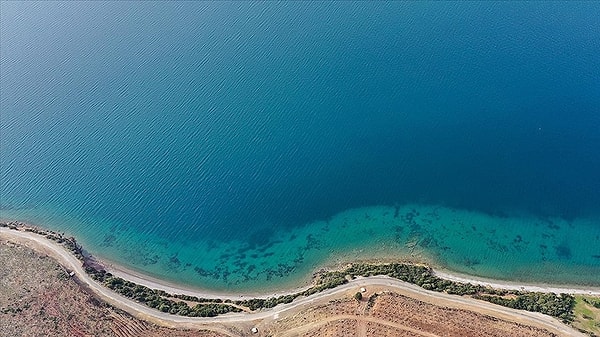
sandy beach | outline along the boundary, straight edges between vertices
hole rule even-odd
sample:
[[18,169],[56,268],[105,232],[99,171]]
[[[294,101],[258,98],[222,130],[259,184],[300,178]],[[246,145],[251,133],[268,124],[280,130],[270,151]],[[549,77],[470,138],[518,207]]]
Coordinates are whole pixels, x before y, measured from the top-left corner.
[[215,298],[237,300],[242,300],[252,298],[264,298],[281,296],[300,292],[310,288],[309,284],[295,288],[281,291],[277,291],[270,293],[248,292],[241,293],[231,292],[222,292],[191,287],[173,283],[150,276],[127,268],[105,260],[97,260],[106,270],[114,275],[148,287],[154,289],[162,290],[172,294],[185,294],[202,298]]
[[[308,289],[311,285],[309,284],[286,290],[269,293],[251,292],[240,293],[232,292],[221,292],[185,286],[158,279],[113,263],[104,260],[100,260],[101,264],[110,272],[114,275],[148,287],[154,289],[162,290],[174,294],[186,294],[198,297],[207,298],[216,298],[236,300],[242,300],[252,298],[263,298],[274,297],[297,293]],[[473,276],[437,270],[433,267],[435,275],[441,278],[457,282],[486,286],[497,289],[529,291],[533,292],[578,294],[600,296],[600,288],[587,287],[580,287],[575,285],[563,286],[559,286],[548,284],[524,283],[478,278]]]
[[[234,292],[221,292],[212,290],[195,288],[162,280],[108,261],[96,259],[107,271],[119,277],[150,288],[165,291],[174,294],[184,294],[204,298],[216,298],[236,300],[242,300],[252,298],[268,298],[297,293],[310,288],[311,284],[306,284],[293,288],[271,292],[246,292],[242,293]],[[523,283],[481,278],[463,274],[455,273],[445,270],[439,270],[433,267],[434,273],[438,277],[452,281],[487,286],[498,289],[529,291],[533,292],[579,294],[600,296],[600,288],[571,285],[556,285],[537,283]],[[36,234],[32,233],[11,230],[6,228],[0,228],[0,235],[16,236],[39,242],[46,242],[50,244],[56,244]],[[341,266],[346,265],[354,261],[338,262],[334,265]],[[393,262],[392,257],[382,261]],[[376,259],[370,262],[381,262],[382,260]],[[334,264],[324,264],[332,268]]]
[[[0,228],[0,238],[9,241],[26,246],[55,258],[58,262],[71,271],[99,297],[110,304],[128,312],[136,317],[162,325],[181,328],[195,328],[209,324],[218,323],[248,322],[271,317],[277,317],[281,314],[309,304],[320,303],[325,303],[336,296],[353,291],[361,287],[383,287],[419,298],[423,297],[438,304],[451,303],[455,306],[475,308],[481,312],[489,312],[502,317],[519,321],[524,321],[557,332],[561,335],[570,336],[583,336],[582,334],[563,324],[556,319],[539,313],[510,309],[470,298],[429,291],[408,283],[384,276],[377,276],[365,278],[360,277],[338,287],[326,290],[312,296],[299,298],[292,303],[279,305],[274,308],[251,313],[230,313],[226,315],[208,318],[184,317],[161,312],[121,296],[94,281],[83,269],[80,261],[59,244],[35,233],[14,230],[6,228]],[[175,293],[187,293],[195,296],[210,297],[245,298],[240,295],[217,293],[197,290],[190,294],[179,286],[165,284],[157,280],[148,280],[142,275],[137,274],[131,275],[123,270],[119,270],[120,275],[132,281],[151,287]],[[516,285],[494,282],[484,284],[499,287],[506,287],[512,289],[529,289],[548,292],[579,293],[585,290],[575,288],[569,289],[565,288],[543,287],[536,285]],[[441,274],[446,277],[461,281],[469,281],[469,279],[454,275]],[[600,294],[599,289],[585,289],[586,293]],[[273,294],[262,294],[264,298]],[[470,280],[474,282],[484,282],[480,280]]]
[[[310,288],[310,284],[299,285],[298,287],[270,292],[223,292],[186,286],[159,279],[100,258],[99,262],[108,271],[117,276],[148,287],[176,294],[182,293],[205,298],[216,298],[236,300],[241,300],[251,298],[268,298],[297,293]],[[529,291],[533,292],[578,294],[600,296],[600,288],[574,285],[558,285],[539,283],[525,283],[482,278],[441,269],[436,267],[432,259],[426,259],[426,265],[432,266],[435,276],[452,281],[492,287],[496,289]],[[346,261],[337,257],[315,269],[336,270],[342,269],[349,264],[354,262],[369,263],[390,263],[394,262],[417,263],[415,259],[401,259],[389,257],[355,261]]]
[[554,293],[558,294],[562,293],[571,294],[578,294],[600,296],[600,288],[571,286],[557,286],[546,284],[537,284],[523,283],[523,284],[515,282],[491,280],[465,275],[451,273],[434,270],[435,276],[452,281],[487,286],[497,289],[514,290],[518,290],[534,292]]

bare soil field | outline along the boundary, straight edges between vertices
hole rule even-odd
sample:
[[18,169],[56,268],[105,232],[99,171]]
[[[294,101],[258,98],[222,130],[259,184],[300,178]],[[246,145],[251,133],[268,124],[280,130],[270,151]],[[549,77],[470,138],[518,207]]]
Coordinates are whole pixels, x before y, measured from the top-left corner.
[[60,265],[52,259],[25,247],[6,242],[0,242],[0,336],[5,337],[28,336],[89,336],[148,337],[171,336],[181,337],[202,336],[210,337],[223,335],[209,331],[187,331],[170,329],[157,326],[135,318],[98,300],[86,292],[82,286],[78,285]]
[[374,336],[438,337],[447,336],[455,337],[462,336],[477,337],[481,336],[498,337],[548,337],[557,335],[543,329],[501,319],[472,311],[441,306],[428,303],[392,292],[386,291],[379,291],[375,294],[358,301],[351,296],[335,300],[323,305],[319,305],[304,309],[295,314],[270,322],[262,327],[265,336]]

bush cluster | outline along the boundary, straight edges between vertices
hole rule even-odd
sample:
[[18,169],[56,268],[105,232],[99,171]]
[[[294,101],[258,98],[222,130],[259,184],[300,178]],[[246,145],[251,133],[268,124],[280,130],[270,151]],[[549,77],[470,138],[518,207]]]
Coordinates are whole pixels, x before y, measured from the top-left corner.
[[582,300],[586,303],[593,306],[594,307],[600,309],[600,298],[599,300],[595,300],[590,298],[583,297]]
[[[425,289],[440,292],[459,295],[471,295],[475,298],[511,308],[543,313],[552,316],[559,318],[566,322],[572,321],[573,315],[573,309],[575,305],[575,298],[567,294],[562,294],[515,291],[494,289],[489,287],[445,280],[434,275],[433,271],[430,267],[415,265],[395,263],[378,265],[360,264],[353,265],[346,272],[352,276],[365,276],[384,275],[417,285]],[[514,295],[509,298],[505,295]]]
[[[222,304],[220,299],[206,299],[183,295],[173,295],[161,290],[155,290],[123,279],[115,276],[103,270],[99,270],[93,267],[89,266],[84,269],[90,276],[100,283],[112,290],[124,296],[166,313],[192,317],[212,317],[230,312],[238,312],[243,311],[239,308],[228,304]],[[194,302],[203,302],[191,307],[184,300]],[[184,299],[177,302],[168,298],[173,298]]]
[[575,297],[568,294],[561,294],[557,295],[553,293],[525,292],[515,292],[511,298],[482,294],[477,294],[472,297],[483,300],[514,309],[518,309],[542,313],[562,319],[566,323],[573,321],[573,309],[575,305]]
[[345,271],[352,277],[361,276],[365,277],[379,275],[389,276],[409,283],[415,284],[425,289],[440,292],[445,292],[450,294],[463,295],[470,295],[486,291],[489,289],[482,286],[445,280],[436,276],[431,268],[426,266],[400,263],[392,263],[388,264],[375,265],[369,264],[355,264]]

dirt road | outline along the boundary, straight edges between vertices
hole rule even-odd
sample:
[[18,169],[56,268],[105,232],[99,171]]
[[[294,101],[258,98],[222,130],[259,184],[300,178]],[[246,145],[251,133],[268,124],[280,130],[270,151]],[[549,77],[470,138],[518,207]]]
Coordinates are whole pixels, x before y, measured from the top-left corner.
[[249,323],[265,319],[280,317],[286,313],[305,306],[326,303],[335,298],[363,287],[378,287],[434,304],[470,310],[508,320],[547,329],[562,336],[586,336],[563,324],[556,319],[542,314],[511,309],[466,297],[445,294],[425,290],[417,286],[387,277],[380,276],[365,278],[358,278],[346,284],[333,289],[329,289],[309,297],[299,298],[289,304],[279,305],[274,308],[253,313],[233,313],[211,318],[204,318],[177,316],[161,312],[126,298],[95,282],[83,269],[79,260],[57,243],[33,233],[17,231],[6,228],[0,228],[0,238],[26,246],[51,256],[66,268],[74,272],[76,277],[101,299],[112,305],[129,313],[138,318],[168,327],[179,328],[198,328],[214,330],[229,335],[226,329],[220,329],[218,325]]

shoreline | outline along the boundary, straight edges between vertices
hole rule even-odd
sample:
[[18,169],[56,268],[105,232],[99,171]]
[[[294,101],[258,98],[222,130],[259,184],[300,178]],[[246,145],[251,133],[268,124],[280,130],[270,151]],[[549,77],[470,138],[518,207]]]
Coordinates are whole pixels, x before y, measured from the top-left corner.
[[[511,229],[501,229],[502,235],[498,234],[488,226],[463,226],[463,222],[476,224],[483,220],[495,220],[477,211],[448,208],[442,205],[406,204],[398,207],[400,218],[396,220],[391,206],[381,205],[361,207],[337,213],[331,223],[315,221],[294,229],[273,233],[272,238],[256,246],[252,246],[243,238],[234,236],[231,242],[212,241],[207,237],[192,238],[172,241],[153,234],[148,236],[138,230],[116,227],[108,229],[98,223],[98,227],[78,227],[68,219],[38,216],[32,223],[27,217],[10,219],[6,213],[0,220],[19,222],[42,229],[54,230],[72,235],[102,264],[122,275],[130,275],[172,288],[223,295],[263,296],[269,294],[287,293],[292,289],[300,289],[310,284],[315,271],[322,269],[337,269],[351,262],[381,263],[386,262],[403,262],[431,266],[436,272],[465,280],[498,284],[510,289],[518,289],[521,284],[534,287],[570,289],[600,289],[598,278],[600,267],[596,263],[599,252],[589,240],[581,240],[582,234],[568,236],[570,223],[563,219],[551,219],[556,225],[552,227],[534,215],[526,215],[523,221],[539,227],[539,235],[534,235],[537,227],[522,232]],[[418,232],[405,218],[414,215],[415,209],[422,213]],[[600,235],[594,222],[586,221],[582,229],[593,230],[590,240]],[[436,225],[436,216],[456,222],[457,227]],[[452,234],[459,227],[471,241],[461,241]],[[362,226],[362,216],[382,220],[381,228],[374,219]],[[342,232],[357,238],[347,242],[338,235]],[[561,246],[567,255],[573,249],[573,257],[558,257]],[[344,222],[353,220],[361,225],[344,227]],[[317,245],[310,244],[309,236],[315,234]],[[508,249],[507,255],[501,252]]]
[[[189,329],[206,328],[210,330],[215,329],[214,324],[254,324],[257,320],[278,318],[282,314],[292,312],[307,305],[326,304],[332,299],[342,296],[349,296],[362,287],[373,288],[381,287],[404,294],[409,297],[418,298],[440,305],[460,306],[472,310],[478,310],[491,313],[495,316],[512,321],[520,322],[524,320],[533,325],[554,331],[561,336],[583,336],[585,335],[556,318],[539,312],[533,312],[506,307],[469,297],[434,291],[392,277],[375,275],[366,277],[359,276],[345,283],[308,296],[301,296],[290,302],[285,302],[274,307],[268,307],[248,312],[232,312],[214,317],[190,317],[175,315],[152,308],[130,298],[124,297],[96,281],[84,270],[83,259],[74,254],[71,248],[53,239],[35,232],[27,231],[23,228],[18,229],[6,228],[0,225],[0,240],[22,245],[51,257],[64,268],[71,277],[76,277],[87,289],[95,294],[98,298],[115,307],[125,311],[138,318],[149,322],[168,327]],[[586,289],[600,295],[600,289]],[[76,250],[81,248],[76,244]]]
[[577,285],[568,285],[544,283],[531,283],[527,282],[521,283],[517,281],[512,281],[488,279],[464,274],[441,271],[434,268],[434,275],[447,280],[462,283],[469,283],[475,285],[480,285],[502,290],[512,290],[532,292],[552,293],[559,294],[563,293],[570,294],[600,296],[600,287],[589,287]]
[[[534,292],[553,293],[558,294],[562,293],[600,296],[600,287],[589,287],[578,285],[570,285],[512,281],[489,279],[455,272],[442,268],[430,259],[422,258],[428,262],[418,262],[414,259],[387,257],[376,257],[369,259],[359,259],[352,261],[346,261],[335,256],[314,269],[312,275],[314,275],[320,271],[336,271],[354,263],[361,263],[380,264],[396,262],[427,266],[431,268],[435,276],[455,282],[486,286],[496,289]],[[250,291],[244,292],[229,292],[198,288],[163,280],[123,266],[111,261],[90,255],[92,261],[103,267],[106,271],[124,279],[153,289],[165,291],[172,294],[182,294],[211,299],[247,300],[252,298],[263,299],[294,294],[303,291],[312,287],[314,277],[304,284],[296,287],[275,290],[271,292]],[[15,231],[27,233],[26,228],[57,234],[55,232],[25,223],[19,222],[12,222],[18,225],[17,229],[0,227],[0,234]],[[42,235],[33,233],[44,240],[51,241]]]
[[163,280],[106,260],[94,258],[106,271],[116,276],[152,289],[162,290],[172,294],[182,294],[199,297],[199,298],[216,299],[244,300],[253,298],[264,299],[272,297],[291,295],[306,290],[312,286],[309,284],[293,288],[288,288],[267,293],[251,291],[243,292],[228,292],[199,288],[171,282],[166,280]]
[[122,265],[109,259],[93,257],[92,258],[114,275],[151,288],[175,294],[189,294],[194,296],[212,299],[220,299],[243,300],[251,298],[264,299],[271,297],[285,296],[304,291],[312,286],[313,276],[320,271],[339,271],[352,264],[360,263],[371,264],[402,263],[426,266],[431,268],[435,276],[450,281],[490,287],[494,289],[550,293],[562,293],[584,295],[600,296],[600,287],[571,284],[536,282],[521,282],[513,280],[494,279],[456,272],[441,266],[433,257],[424,255],[412,256],[394,256],[382,255],[366,259],[350,259],[346,257],[333,256],[318,265],[312,270],[312,274],[304,276],[297,286],[293,286],[273,289],[272,291],[253,290],[241,291],[223,291],[191,286],[161,279],[137,270]]
[[[600,287],[588,287],[577,285],[557,285],[542,283],[520,283],[516,281],[511,281],[488,279],[464,274],[449,272],[426,263],[410,262],[405,259],[394,259],[373,259],[342,262],[345,266],[355,263],[361,263],[380,264],[396,262],[428,266],[433,270],[434,275],[446,280],[463,283],[486,286],[497,289],[561,294],[559,293],[600,296]],[[289,295],[303,291],[311,287],[310,284],[267,293],[250,291],[242,293],[230,292],[222,292],[186,286],[159,279],[118,265],[112,264],[104,265],[105,261],[100,260],[101,264],[114,275],[151,288],[175,294],[187,294],[199,297],[215,299],[221,299],[242,300],[252,298],[265,298]],[[330,263],[316,268],[313,274],[321,270],[334,271],[344,269],[339,266],[333,267]]]
[[433,257],[425,255],[411,256],[399,256],[379,255],[366,259],[351,259],[346,256],[351,254],[342,254],[342,256],[332,256],[313,268],[311,275],[304,276],[298,285],[289,287],[275,289],[271,291],[252,290],[244,291],[221,291],[186,285],[161,279],[127,267],[107,259],[94,257],[105,269],[115,275],[148,287],[173,293],[188,293],[195,296],[213,299],[221,299],[242,300],[252,298],[265,299],[271,297],[285,296],[303,291],[311,287],[315,274],[321,271],[339,271],[352,264],[360,263],[371,264],[402,263],[426,266],[432,269],[434,275],[443,279],[455,282],[486,286],[496,289],[534,292],[553,293],[558,294],[562,293],[584,295],[600,296],[600,287],[571,284],[548,283],[542,282],[521,282],[517,281],[487,278],[456,272],[441,266]]

